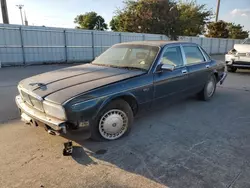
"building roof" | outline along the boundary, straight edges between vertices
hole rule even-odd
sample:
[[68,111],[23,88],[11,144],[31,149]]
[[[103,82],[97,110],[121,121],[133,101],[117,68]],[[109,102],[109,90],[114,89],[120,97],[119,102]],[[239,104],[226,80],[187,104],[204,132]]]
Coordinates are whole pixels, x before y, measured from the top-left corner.
[[119,45],[129,44],[132,45],[145,45],[156,46],[163,47],[167,45],[168,44],[194,44],[194,43],[182,41],[168,41],[161,40],[157,41],[139,41],[127,42],[116,44]]

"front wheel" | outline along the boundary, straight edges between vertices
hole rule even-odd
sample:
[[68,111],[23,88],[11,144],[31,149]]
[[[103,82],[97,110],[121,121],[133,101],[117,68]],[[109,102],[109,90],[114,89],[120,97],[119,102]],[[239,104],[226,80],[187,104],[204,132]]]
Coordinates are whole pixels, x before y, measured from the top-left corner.
[[133,122],[133,114],[132,110],[130,106],[126,101],[122,100],[117,100],[113,101],[109,104],[99,113],[97,118],[90,123],[91,137],[92,139],[97,141],[110,140],[115,140],[129,133]]
[[213,96],[216,90],[216,79],[214,75],[211,75],[204,87],[201,92],[198,93],[198,97],[202,100],[206,101],[210,100]]

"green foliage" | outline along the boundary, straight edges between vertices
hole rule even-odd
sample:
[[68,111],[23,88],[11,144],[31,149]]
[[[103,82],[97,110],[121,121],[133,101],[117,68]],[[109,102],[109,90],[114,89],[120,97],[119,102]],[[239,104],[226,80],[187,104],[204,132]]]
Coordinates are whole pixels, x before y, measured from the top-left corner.
[[117,11],[110,24],[112,30],[117,31],[149,33],[164,34],[170,36],[173,40],[179,35],[195,36],[203,33],[204,27],[207,21],[211,18],[212,12],[205,9],[205,5],[198,5],[193,1],[188,1],[176,3],[176,2],[169,0],[141,0],[135,1],[131,0],[127,0],[123,9]]
[[120,31],[121,28],[120,23],[120,17],[118,16],[114,16],[110,22],[110,24],[109,24],[112,31]]
[[178,7],[179,17],[179,35],[186,36],[196,36],[204,33],[204,29],[207,22],[211,19],[213,14],[211,10],[207,10],[205,5],[203,4],[199,5],[197,4],[193,1],[184,1],[186,2],[180,1],[177,6]]
[[220,38],[228,38],[229,36],[229,32],[227,28],[227,23],[221,20],[217,22],[212,22],[207,25],[208,32],[206,32],[208,33],[204,35],[207,37]]
[[178,18],[178,13],[176,3],[166,0],[140,0],[138,1],[126,0],[124,9],[118,10],[116,14],[113,18],[110,24],[112,30],[115,31],[133,32],[142,33],[148,33],[163,34],[175,36],[175,24]]
[[249,33],[248,31],[244,31],[243,28],[240,24],[228,23],[221,20],[217,22],[211,22],[207,27],[208,31],[206,35],[205,35],[206,37],[223,38],[241,39],[243,39],[247,38]]
[[243,28],[244,27],[239,24],[235,25],[237,24],[232,23],[228,23],[229,37],[229,38],[236,39],[243,39],[248,38],[249,33],[248,31],[244,31]]
[[75,18],[74,23],[78,24],[77,28],[80,29],[97,30],[106,30],[107,28],[107,24],[105,22],[104,18],[96,13],[97,12],[87,12],[87,13],[79,15]]

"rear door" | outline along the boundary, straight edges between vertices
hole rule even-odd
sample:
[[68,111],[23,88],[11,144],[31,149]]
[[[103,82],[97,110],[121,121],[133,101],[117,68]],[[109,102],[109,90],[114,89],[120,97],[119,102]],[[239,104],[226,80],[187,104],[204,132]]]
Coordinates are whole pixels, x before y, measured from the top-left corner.
[[212,70],[210,66],[211,66],[211,62],[210,57],[206,55],[198,45],[192,44],[183,44],[182,47],[184,54],[184,58],[189,76],[188,81],[189,88],[188,89],[191,93],[195,93],[199,91],[203,88],[207,81],[210,75]]

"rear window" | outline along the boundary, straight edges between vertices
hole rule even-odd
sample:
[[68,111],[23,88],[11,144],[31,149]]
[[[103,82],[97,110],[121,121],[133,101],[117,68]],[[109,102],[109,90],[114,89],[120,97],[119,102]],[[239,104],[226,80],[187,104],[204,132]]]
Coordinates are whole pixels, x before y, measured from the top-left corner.
[[183,48],[185,53],[187,64],[197,64],[205,61],[204,57],[201,52],[197,46],[184,46]]

